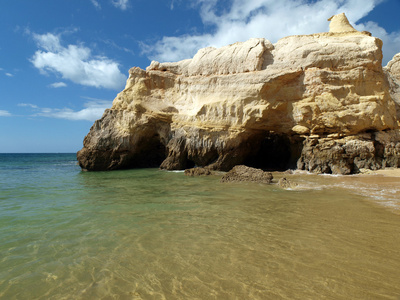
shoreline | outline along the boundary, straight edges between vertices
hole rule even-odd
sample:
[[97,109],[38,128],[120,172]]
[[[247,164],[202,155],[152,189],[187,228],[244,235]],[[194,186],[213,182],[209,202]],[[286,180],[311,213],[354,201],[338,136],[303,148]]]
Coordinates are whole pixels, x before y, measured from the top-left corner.
[[376,170],[366,169],[362,169],[361,168],[360,173],[344,175],[342,174],[315,173],[297,169],[284,171],[270,171],[275,175],[281,176],[300,175],[314,175],[325,176],[340,177],[344,178],[349,177],[358,177],[373,176],[396,177],[400,177],[400,168],[396,168],[390,167],[389,168],[385,168]]
[[294,185],[289,188],[294,191],[301,191],[325,189],[337,188],[346,190],[352,193],[360,196],[366,201],[372,204],[388,210],[397,215],[400,215],[400,168],[387,168],[378,170],[361,170],[360,174],[346,175],[318,174],[293,169],[292,173],[282,172],[272,172],[276,183],[285,176]]
[[400,168],[383,168],[385,169],[373,170],[366,170],[368,169],[362,170],[363,171],[359,174],[355,174],[358,175],[364,176],[367,175],[379,175],[387,177],[400,177]]

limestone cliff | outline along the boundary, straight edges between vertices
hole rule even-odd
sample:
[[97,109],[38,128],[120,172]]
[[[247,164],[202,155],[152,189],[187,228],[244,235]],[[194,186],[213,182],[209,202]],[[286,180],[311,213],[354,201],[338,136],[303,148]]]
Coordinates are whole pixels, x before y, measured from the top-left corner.
[[331,18],[330,32],[308,35],[286,37],[273,44],[262,38],[252,39],[217,49],[211,47],[199,50],[193,58],[174,63],[153,62],[146,70],[132,67],[124,90],[116,96],[111,109],[106,110],[102,118],[96,121],[84,141],[84,147],[77,154],[80,166],[86,170],[107,170],[140,167],[160,167],[166,169],[184,169],[196,166],[205,166],[211,169],[228,170],[239,164],[277,170],[297,167],[308,171],[346,174],[358,172],[360,168],[376,169],[388,166],[396,167],[400,165],[400,134],[399,130],[400,102],[400,56],[396,55],[386,68],[382,68],[382,42],[368,33],[356,31],[342,14]]
[[394,56],[394,57],[387,65],[384,69],[385,74],[388,80],[390,89],[389,91],[395,103],[397,115],[397,120],[400,120],[400,53],[399,53]]

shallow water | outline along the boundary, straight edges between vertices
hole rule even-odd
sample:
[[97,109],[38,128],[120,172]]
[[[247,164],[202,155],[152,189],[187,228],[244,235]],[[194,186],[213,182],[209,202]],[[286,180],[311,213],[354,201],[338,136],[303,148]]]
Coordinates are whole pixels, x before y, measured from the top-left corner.
[[73,154],[31,155],[0,155],[0,299],[400,299],[400,250],[399,179],[379,176],[361,177],[354,176],[342,177],[296,174],[289,177],[299,185],[294,190],[283,190],[274,185],[265,185],[250,183],[219,183],[219,176],[190,178],[179,172],[169,172],[151,169],[90,173],[80,171]]

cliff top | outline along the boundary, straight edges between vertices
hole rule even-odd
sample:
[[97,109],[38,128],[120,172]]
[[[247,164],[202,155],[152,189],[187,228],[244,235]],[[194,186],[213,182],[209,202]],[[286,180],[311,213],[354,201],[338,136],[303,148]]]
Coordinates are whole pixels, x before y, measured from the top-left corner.
[[[233,44],[219,48],[211,47],[202,48],[195,54],[193,58],[175,62],[167,62],[161,63],[153,60],[145,71],[167,71],[176,75],[195,76],[200,75],[200,76],[232,74],[250,72],[262,70],[273,61],[273,54],[267,55],[274,51],[276,47],[282,48],[281,44],[285,44],[287,40],[298,40],[295,42],[290,42],[298,48],[307,48],[307,45],[311,44],[313,39],[323,40],[325,38],[330,39],[324,43],[332,43],[332,37],[348,37],[361,36],[368,37],[372,35],[368,32],[360,32],[353,28],[344,13],[329,17],[330,24],[330,28],[329,32],[318,33],[307,35],[295,35],[282,38],[275,44],[264,38],[253,38],[243,42],[237,42]],[[380,46],[382,46],[381,41],[376,38],[372,38],[379,41]]]

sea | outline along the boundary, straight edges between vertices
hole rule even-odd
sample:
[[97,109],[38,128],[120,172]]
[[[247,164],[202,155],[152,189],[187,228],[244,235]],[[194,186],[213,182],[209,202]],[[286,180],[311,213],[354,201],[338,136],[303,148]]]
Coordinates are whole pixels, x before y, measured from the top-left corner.
[[[346,176],[316,175],[296,171],[292,174],[274,173],[274,183],[270,185],[255,183],[220,183],[221,174],[204,177],[186,177],[183,172],[174,172],[155,169],[140,169],[105,172],[82,172],[76,161],[76,154],[0,154],[0,299],[264,299],[400,299],[400,178],[380,175]],[[290,189],[282,189],[275,183],[284,176],[294,184]]]

